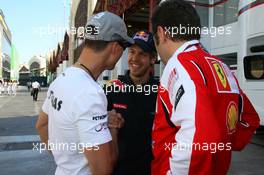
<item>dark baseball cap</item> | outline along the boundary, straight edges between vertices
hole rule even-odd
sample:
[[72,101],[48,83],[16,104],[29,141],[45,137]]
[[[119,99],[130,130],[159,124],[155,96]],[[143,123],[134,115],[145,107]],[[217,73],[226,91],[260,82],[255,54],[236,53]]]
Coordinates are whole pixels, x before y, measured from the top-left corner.
[[150,32],[146,31],[142,30],[144,31],[139,31],[133,35],[133,40],[134,40],[136,45],[137,45],[145,52],[149,53],[156,52],[156,50],[153,38],[153,34]]
[[110,12],[105,11],[94,15],[89,19],[86,25],[86,29],[91,27],[97,30],[96,31],[90,32],[86,32],[89,30],[86,30],[85,35],[85,39],[93,40],[110,41],[121,41],[129,46],[129,45],[134,44],[134,40],[127,35],[127,29],[125,24],[123,20],[118,16]]

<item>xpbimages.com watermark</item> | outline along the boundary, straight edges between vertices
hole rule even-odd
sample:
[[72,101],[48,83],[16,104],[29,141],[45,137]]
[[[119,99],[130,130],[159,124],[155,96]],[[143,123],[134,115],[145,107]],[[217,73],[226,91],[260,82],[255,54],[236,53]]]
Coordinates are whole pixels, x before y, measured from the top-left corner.
[[231,27],[230,26],[226,27],[223,26],[219,27],[193,27],[189,25],[185,26],[184,27],[181,23],[179,26],[164,27],[165,33],[167,35],[171,36],[172,38],[179,35],[198,35],[196,34],[203,35],[208,35],[211,37],[216,37],[220,35],[231,35],[232,33]]
[[98,151],[99,149],[99,144],[95,143],[71,143],[55,142],[50,142],[49,140],[48,144],[42,143],[33,143],[33,151],[38,151],[40,153],[44,152],[46,150],[51,151],[55,150],[56,151],[77,151],[79,153],[84,153],[84,150],[91,150]]
[[99,27],[92,26],[88,26],[84,27],[84,26],[77,27],[71,26],[70,28],[66,27],[64,27],[57,25],[48,25],[46,26],[36,27],[32,28],[34,36],[35,35],[37,35],[42,38],[42,37],[54,35],[60,35],[65,33],[65,31],[70,35],[77,35],[77,38],[81,38],[84,39],[86,35],[98,35],[99,33]]
[[194,143],[188,144],[190,143],[185,143],[179,142],[181,143],[177,143],[173,142],[175,143],[165,143],[164,146],[164,150],[167,151],[179,150],[180,151],[188,151],[192,150],[201,151],[210,151],[211,153],[215,153],[219,151],[231,151],[232,147],[231,148],[231,143],[205,143],[207,142],[199,143]]
[[[182,142],[178,143],[172,142],[174,143],[167,143],[167,141],[164,145],[164,151],[189,151],[193,150],[198,151],[209,151],[214,154],[215,153],[219,151],[231,151],[232,147],[230,142],[226,143],[205,143],[207,142],[199,143],[184,143]],[[54,142],[50,142],[49,140],[48,144],[42,143],[33,143],[33,151],[37,151],[40,153],[44,152],[45,150],[52,151],[69,151],[71,152],[76,151],[79,153],[84,153],[84,150],[89,150],[98,151],[99,149],[98,143],[74,143]]]
[[[232,34],[232,30],[231,26],[210,27],[193,27],[189,25],[185,26],[184,27],[181,23],[179,26],[176,26],[164,27],[165,33],[166,34],[172,37],[176,36],[177,35],[193,35],[198,34],[206,36],[215,37],[223,35],[230,35]],[[69,27],[63,27],[59,25],[46,25],[48,26],[35,27],[31,30],[33,30],[33,34],[38,35],[42,37],[53,35],[57,35],[64,34],[66,30],[69,35],[77,35],[77,38],[81,38],[84,39],[86,35],[98,35],[100,31],[99,32],[99,27],[91,26],[83,26],[77,27],[73,26]]]
[[[105,94],[108,95],[110,93],[143,93],[145,95],[149,95],[153,93],[157,93],[159,89],[159,86],[157,85],[132,85],[126,84],[118,85],[114,84],[110,86],[107,86],[105,89]],[[161,85],[160,90],[160,92],[164,92],[165,90]]]

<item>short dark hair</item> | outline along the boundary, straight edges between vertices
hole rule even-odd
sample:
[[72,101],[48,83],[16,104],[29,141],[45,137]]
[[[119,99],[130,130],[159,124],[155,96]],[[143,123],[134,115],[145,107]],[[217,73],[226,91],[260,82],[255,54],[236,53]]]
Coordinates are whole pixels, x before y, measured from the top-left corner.
[[157,52],[153,51],[155,52],[151,52],[150,55],[151,57],[156,59],[157,61],[158,54],[157,56]]
[[[183,0],[165,0],[158,5],[152,16],[152,28],[154,35],[157,31],[157,27],[160,26],[167,29],[172,29],[172,27],[177,28],[179,30],[181,27],[189,30],[189,32],[185,32],[184,34],[179,33],[179,32],[177,34],[168,36],[171,40],[176,41],[180,41],[187,40],[187,41],[195,39],[200,39],[200,35],[201,29],[200,19],[195,9],[190,3]],[[193,29],[195,29],[195,31],[193,34]],[[196,31],[197,28],[199,32]]]
[[85,39],[84,43],[84,47],[90,48],[91,49],[96,52],[99,52],[104,50],[110,42],[108,41],[95,40],[91,40]]

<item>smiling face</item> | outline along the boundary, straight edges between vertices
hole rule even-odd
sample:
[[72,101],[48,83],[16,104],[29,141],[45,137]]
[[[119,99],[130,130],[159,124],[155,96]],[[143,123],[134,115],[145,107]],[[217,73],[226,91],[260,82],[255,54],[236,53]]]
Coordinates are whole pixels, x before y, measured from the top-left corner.
[[142,77],[147,74],[149,74],[149,71],[152,66],[155,62],[155,58],[152,57],[150,53],[145,52],[137,45],[133,45],[129,48],[128,55],[128,64],[130,72],[130,75],[134,77]]

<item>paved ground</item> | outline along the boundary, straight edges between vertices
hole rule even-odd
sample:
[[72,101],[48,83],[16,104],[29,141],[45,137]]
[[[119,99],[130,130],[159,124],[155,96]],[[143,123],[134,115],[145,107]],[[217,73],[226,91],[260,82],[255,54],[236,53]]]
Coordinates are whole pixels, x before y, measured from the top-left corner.
[[45,89],[39,93],[39,97],[37,102],[33,102],[32,98],[27,91],[25,87],[20,87],[19,91],[15,97],[5,96],[0,96],[0,175],[49,175],[54,174],[56,166],[54,162],[53,157],[46,152],[41,153],[37,150],[33,150],[34,146],[39,142],[39,138],[35,129],[35,125],[39,111],[43,102],[46,93]]
[[[16,97],[0,97],[0,175],[37,175],[49,175],[54,174],[56,166],[54,162],[53,157],[46,152],[41,153],[37,150],[33,150],[34,146],[39,143],[39,138],[35,129],[35,124],[39,110],[40,110],[46,92],[44,91],[39,93],[39,101],[33,102],[31,97],[25,88],[21,88]],[[264,134],[259,135],[255,135],[251,143],[241,152],[237,152],[233,153],[233,157],[231,167],[228,175],[264,175]]]
[[[264,148],[263,146],[259,146],[252,144],[251,144],[247,146],[246,149],[241,152],[235,152],[233,153],[233,157],[231,167],[229,171],[229,175],[263,175],[264,173]],[[264,137],[262,137],[262,144],[264,144]]]
[[46,95],[46,90],[40,92],[38,96],[38,101],[33,102],[32,97],[29,92],[24,88],[26,87],[20,87],[18,92],[16,96],[0,96],[0,136],[8,136],[29,135],[33,135],[37,134],[35,130],[35,126],[34,126],[37,119],[37,116],[41,108],[43,102]]
[[24,135],[28,135],[37,134],[34,126],[37,120],[37,116],[36,115],[34,116],[27,116],[15,117],[1,118],[0,121],[0,136],[13,136]]
[[31,116],[36,116],[38,113],[41,107],[41,105],[43,102],[44,97],[46,94],[46,92],[44,88],[43,91],[39,93],[39,97],[37,102],[33,102],[32,98],[25,88],[21,87],[20,86],[19,91],[16,96],[0,96],[0,118],[4,118],[8,117],[8,118],[12,117]]
[[50,175],[54,174],[56,166],[53,159],[47,152],[40,154],[39,152],[30,150],[20,150],[18,151],[10,151],[0,152],[0,174],[3,175]]

